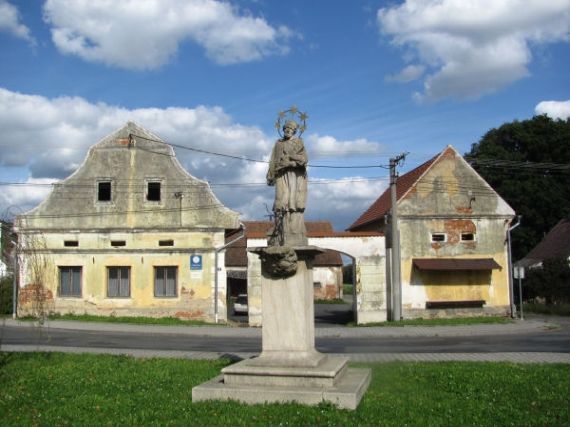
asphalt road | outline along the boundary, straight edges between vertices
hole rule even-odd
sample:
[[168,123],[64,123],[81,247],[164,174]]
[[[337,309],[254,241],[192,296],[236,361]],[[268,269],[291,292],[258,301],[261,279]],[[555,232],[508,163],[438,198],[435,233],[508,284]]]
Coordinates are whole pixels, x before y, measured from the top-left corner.
[[[239,337],[196,335],[191,336],[173,333],[124,332],[108,331],[82,331],[51,328],[17,327],[4,325],[0,333],[0,342],[4,345],[46,346],[118,349],[161,350],[256,353],[261,351],[261,337]],[[570,328],[560,329],[510,335],[489,335],[438,337],[372,337],[350,338],[321,337],[316,339],[317,350],[327,353],[466,353],[535,352],[570,353]]]

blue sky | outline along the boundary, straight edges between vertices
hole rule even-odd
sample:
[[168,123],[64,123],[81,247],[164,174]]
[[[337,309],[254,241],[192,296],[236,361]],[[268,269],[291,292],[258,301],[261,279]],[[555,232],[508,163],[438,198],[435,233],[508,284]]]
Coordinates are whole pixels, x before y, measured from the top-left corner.
[[[464,153],[488,130],[509,121],[527,119],[538,113],[562,119],[570,116],[570,3],[566,0],[521,0],[291,1],[247,0],[224,2],[213,0],[99,0],[85,1],[63,0],[31,1],[0,0],[0,123],[4,133],[0,145],[0,182],[31,184],[29,186],[0,185],[0,212],[3,216],[27,210],[42,200],[50,189],[44,184],[65,178],[81,163],[89,147],[131,119],[169,142],[249,158],[266,159],[277,135],[273,126],[278,112],[295,105],[309,114],[308,129],[303,136],[313,165],[330,166],[385,166],[391,156],[406,151],[410,153],[401,172],[409,170],[441,151],[449,143]],[[307,219],[330,219],[339,230],[349,226],[386,187],[388,172],[382,167],[368,168],[311,168]],[[263,219],[273,191],[263,186],[266,165],[178,150],[178,157],[191,174],[210,181],[218,198],[248,219]],[[228,188],[227,183],[244,185]]]

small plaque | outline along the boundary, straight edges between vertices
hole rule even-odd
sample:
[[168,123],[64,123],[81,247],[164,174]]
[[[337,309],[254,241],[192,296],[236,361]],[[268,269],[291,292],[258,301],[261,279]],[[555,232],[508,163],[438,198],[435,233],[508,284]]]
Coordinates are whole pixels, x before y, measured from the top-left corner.
[[202,255],[198,255],[194,254],[190,256],[190,269],[193,271],[202,270]]

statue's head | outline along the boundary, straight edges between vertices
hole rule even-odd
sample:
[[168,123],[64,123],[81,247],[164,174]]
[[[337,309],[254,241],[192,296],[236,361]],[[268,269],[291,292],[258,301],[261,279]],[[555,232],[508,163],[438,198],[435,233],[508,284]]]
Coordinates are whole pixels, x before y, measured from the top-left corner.
[[296,132],[299,126],[294,120],[289,120],[284,124],[283,129],[283,131],[285,136],[289,137],[293,136]]

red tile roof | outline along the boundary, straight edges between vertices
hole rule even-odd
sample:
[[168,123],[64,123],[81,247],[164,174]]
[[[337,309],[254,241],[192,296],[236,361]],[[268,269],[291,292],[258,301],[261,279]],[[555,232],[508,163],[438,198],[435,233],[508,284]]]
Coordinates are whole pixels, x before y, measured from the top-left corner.
[[558,222],[542,240],[539,244],[532,249],[519,263],[524,266],[531,265],[550,259],[564,258],[565,259],[570,257],[570,218],[566,218]]
[[[225,260],[226,267],[242,267],[247,266],[247,253],[246,248],[247,244],[246,239],[264,239],[274,223],[267,221],[244,221],[246,237],[235,242],[226,249]],[[330,221],[306,221],[307,237],[358,237],[381,236],[384,234],[377,232],[340,232],[334,231]],[[327,251],[326,253],[317,256],[315,260],[315,265],[319,266],[326,265],[342,265],[342,260],[339,253],[335,251]],[[226,243],[230,242],[242,234],[241,230],[233,230],[226,234]]]
[[[390,189],[388,188],[348,229],[350,231],[356,231],[361,227],[381,219],[391,209],[391,202]],[[397,200],[400,200],[418,180],[432,165],[441,154],[441,153],[402,176],[398,177],[396,189]]]
[[[273,223],[269,221],[244,221],[243,223],[246,229],[246,234],[248,238],[261,238],[266,237],[273,225]],[[329,234],[333,232],[333,227],[329,221],[306,221],[305,223],[308,237],[315,237],[318,235]]]
[[[305,223],[308,237],[356,237],[377,236],[381,236],[384,234],[377,232],[366,231],[364,232],[344,232],[334,231],[330,221],[306,221]],[[248,239],[261,239],[265,238],[272,227],[273,223],[268,221],[244,221],[243,223],[246,229],[246,234]],[[226,239],[228,242],[232,238]]]

